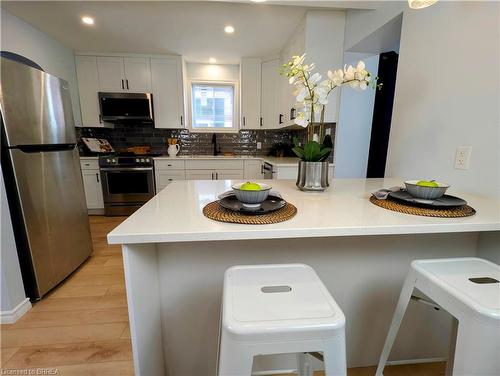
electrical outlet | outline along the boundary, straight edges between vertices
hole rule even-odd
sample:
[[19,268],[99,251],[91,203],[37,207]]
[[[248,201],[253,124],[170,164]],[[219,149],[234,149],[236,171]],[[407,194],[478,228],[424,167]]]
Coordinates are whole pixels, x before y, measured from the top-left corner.
[[455,169],[457,169],[468,170],[469,168],[470,161],[472,148],[471,146],[460,146],[456,149],[455,162]]
[[257,148],[258,150],[262,149],[262,143],[261,142],[257,142]]

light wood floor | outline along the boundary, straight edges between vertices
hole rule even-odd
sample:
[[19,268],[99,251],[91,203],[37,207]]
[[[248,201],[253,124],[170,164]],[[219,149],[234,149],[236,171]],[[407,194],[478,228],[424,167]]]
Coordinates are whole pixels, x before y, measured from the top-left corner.
[[[90,220],[94,249],[93,255],[78,270],[40,302],[34,304],[32,309],[13,325],[0,325],[0,366],[2,370],[35,368],[58,369],[58,375],[94,375],[98,376],[117,375],[133,375],[133,367],[124,280],[123,266],[120,247],[106,244],[106,234],[123,221],[124,217],[109,217],[91,216]],[[427,364],[387,367],[385,372],[386,376],[407,375],[424,376],[444,375],[444,363]],[[375,367],[349,369],[348,376],[374,376]],[[314,376],[324,376],[321,372]],[[190,375],[172,375],[176,376],[192,376]]]

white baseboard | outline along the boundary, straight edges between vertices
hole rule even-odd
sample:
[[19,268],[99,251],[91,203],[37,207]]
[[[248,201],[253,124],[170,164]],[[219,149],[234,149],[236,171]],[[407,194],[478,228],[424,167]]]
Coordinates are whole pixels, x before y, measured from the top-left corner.
[[387,365],[399,365],[412,364],[425,363],[429,363],[442,362],[447,361],[447,358],[439,357],[435,358],[432,358],[414,359],[403,360],[387,361]]
[[13,309],[9,311],[0,311],[0,324],[11,324],[16,322],[20,318],[28,311],[30,310],[32,306],[30,301],[27,297]]

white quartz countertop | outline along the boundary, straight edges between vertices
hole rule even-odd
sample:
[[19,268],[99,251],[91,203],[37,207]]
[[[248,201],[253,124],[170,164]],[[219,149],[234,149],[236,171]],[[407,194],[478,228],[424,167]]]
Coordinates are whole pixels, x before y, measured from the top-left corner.
[[[154,157],[154,160],[189,160],[194,159],[198,160],[203,159],[214,159],[218,160],[222,159],[227,160],[261,160],[269,163],[275,166],[280,167],[296,166],[300,158],[294,157],[284,157],[262,156],[228,156],[220,155],[216,156],[204,155],[193,155],[191,156],[175,156],[177,157],[162,156]],[[96,160],[99,158],[96,156],[80,156],[80,159],[85,160]],[[330,167],[334,165],[333,163],[330,163]]]
[[[154,160],[174,160],[178,159],[182,160],[195,159],[209,159],[242,160],[261,160],[269,163],[275,166],[280,167],[297,166],[299,158],[295,157],[284,157],[262,156],[228,156],[220,155],[216,156],[204,155],[194,155],[192,156],[179,156],[173,157],[165,156],[155,157]],[[333,163],[330,163],[330,166],[333,166]]]
[[321,193],[301,192],[295,186],[294,181],[282,180],[268,180],[264,181],[282,194],[283,198],[295,205],[298,211],[295,217],[285,222],[267,225],[250,225],[223,223],[214,221],[205,217],[202,212],[203,207],[210,202],[216,200],[218,195],[230,189],[232,181],[228,180],[216,181],[175,181],[163,190],[111,232],[108,236],[108,243],[113,244],[149,243],[195,241],[293,238],[376,235],[441,233],[491,231],[500,231],[500,202],[495,200],[458,192],[450,189],[449,193],[463,198],[478,211],[474,216],[463,218],[437,218],[417,216],[394,212],[379,207],[369,202],[370,192],[382,187],[390,187],[402,184],[401,179],[340,179],[335,181],[327,191]]

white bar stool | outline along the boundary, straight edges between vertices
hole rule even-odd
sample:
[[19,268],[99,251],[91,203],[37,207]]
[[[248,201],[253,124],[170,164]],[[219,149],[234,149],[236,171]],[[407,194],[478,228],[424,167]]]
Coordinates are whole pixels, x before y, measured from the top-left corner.
[[[218,376],[250,376],[252,371],[253,357],[257,355],[315,352],[323,352],[326,376],[346,375],[345,332],[345,316],[312,268],[303,264],[279,264],[268,265],[234,266],[225,271],[224,282],[218,372]],[[298,356],[299,375],[304,365]],[[312,369],[306,372],[312,375]]]
[[414,288],[419,290],[452,315],[458,322],[456,341],[453,356],[453,349],[449,358],[448,370],[453,370],[453,375],[482,375],[500,375],[500,266],[479,258],[453,258],[449,259],[421,260],[413,261],[408,275],[404,283],[378,365],[376,375],[381,376]]

